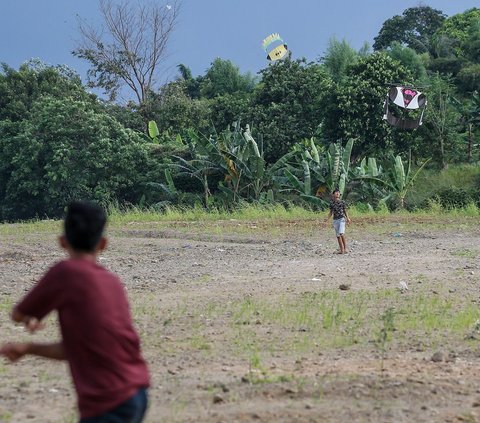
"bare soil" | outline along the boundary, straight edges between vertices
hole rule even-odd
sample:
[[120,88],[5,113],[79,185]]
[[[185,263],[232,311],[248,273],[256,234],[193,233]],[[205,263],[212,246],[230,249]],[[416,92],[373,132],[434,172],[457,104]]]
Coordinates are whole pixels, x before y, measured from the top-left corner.
[[[337,255],[333,231],[312,221],[252,222],[237,221],[148,224],[131,223],[110,229],[110,247],[99,259],[105,266],[120,275],[128,291],[133,313],[152,375],[148,422],[480,422],[480,351],[475,331],[465,328],[445,330],[420,330],[392,333],[382,348],[378,344],[381,315],[398,300],[413,301],[421,295],[451,302],[459,310],[480,302],[480,232],[478,218],[448,219],[389,217],[374,219],[357,219],[347,230],[348,254]],[[0,362],[0,422],[77,422],[74,390],[65,364],[28,357],[15,364]],[[10,308],[35,282],[50,265],[63,257],[52,232],[22,233],[3,235],[0,241],[0,330],[2,341],[32,338],[21,327],[15,326],[7,319]],[[357,328],[358,341],[335,344],[326,339],[314,344],[312,327],[304,327],[296,321],[279,323],[260,307],[311,298],[323,292],[338,293],[339,300],[366,293],[396,292],[369,306],[371,321]],[[43,332],[35,335],[33,339],[45,340],[59,337],[54,315]],[[239,321],[240,310],[250,304],[260,306],[253,319]],[[409,287],[401,292],[401,281]]]

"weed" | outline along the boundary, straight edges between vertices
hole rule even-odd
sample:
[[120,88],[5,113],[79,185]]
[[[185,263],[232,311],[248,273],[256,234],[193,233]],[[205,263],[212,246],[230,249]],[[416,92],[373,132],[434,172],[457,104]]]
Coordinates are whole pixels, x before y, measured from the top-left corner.
[[386,356],[387,346],[388,343],[391,339],[391,335],[395,329],[394,323],[395,313],[393,308],[388,308],[380,317],[382,325],[375,341],[375,345],[376,345],[380,353],[381,361],[381,371],[383,374],[384,368],[384,361]]
[[453,251],[450,253],[455,256],[469,258],[473,259],[477,257],[478,254],[477,251],[469,249],[463,249],[459,250]]
[[0,408],[0,422],[4,423],[8,423],[12,421],[11,420],[13,416],[11,412],[6,410],[1,410]]

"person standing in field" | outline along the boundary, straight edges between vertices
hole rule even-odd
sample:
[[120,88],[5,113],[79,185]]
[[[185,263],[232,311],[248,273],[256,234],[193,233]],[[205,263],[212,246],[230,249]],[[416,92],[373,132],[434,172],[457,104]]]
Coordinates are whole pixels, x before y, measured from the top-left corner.
[[338,254],[344,254],[348,252],[347,247],[345,236],[345,229],[346,223],[352,223],[348,216],[346,206],[344,201],[340,199],[340,193],[339,189],[335,189],[332,194],[332,197],[329,206],[329,213],[326,222],[333,216],[333,225],[339,246],[339,250]]
[[53,265],[41,279],[12,310],[12,321],[23,323],[30,332],[43,328],[42,320],[52,311],[57,310],[61,332],[61,341],[52,343],[7,343],[1,346],[0,353],[13,362],[28,354],[51,359],[68,361],[77,396],[81,423],[138,423],[143,420],[147,407],[147,389],[149,385],[149,374],[146,363],[141,354],[139,338],[133,326],[125,290],[118,277],[97,263],[97,256],[106,247],[107,241],[103,234],[106,216],[102,208],[96,205],[84,202],[75,202],[69,205],[64,223],[64,233],[59,240],[62,247],[67,251],[69,258]]

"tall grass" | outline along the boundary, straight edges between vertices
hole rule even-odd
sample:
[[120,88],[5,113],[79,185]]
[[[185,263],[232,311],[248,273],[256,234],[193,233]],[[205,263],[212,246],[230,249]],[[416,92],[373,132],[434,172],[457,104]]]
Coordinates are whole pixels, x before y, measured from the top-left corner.
[[200,206],[195,206],[190,208],[174,207],[169,207],[162,211],[151,209],[141,209],[134,207],[122,210],[118,209],[110,209],[109,214],[110,223],[114,225],[119,225],[130,222],[157,222],[180,221],[206,221],[229,220],[242,220],[247,221],[251,220],[268,219],[282,220],[297,219],[297,220],[318,218],[319,212],[310,210],[297,206],[292,206],[286,207],[282,205],[263,206],[247,204],[230,211],[216,208],[206,209]]
[[[112,207],[108,208],[109,220],[109,225],[113,227],[121,227],[130,223],[144,223],[195,222],[199,221],[206,222],[230,221],[234,220],[245,221],[285,221],[292,220],[303,221],[326,219],[328,211],[324,210],[313,210],[293,205],[285,206],[281,204],[265,206],[247,204],[230,211],[214,208],[208,210],[200,206],[188,208],[174,207],[169,207],[162,211],[134,207],[124,208]],[[427,216],[433,218],[464,218],[480,216],[480,209],[473,203],[464,208],[444,210],[439,204],[432,201],[428,209],[422,209],[411,212],[404,210],[392,212],[386,207],[375,210],[366,210],[361,207],[353,206],[349,208],[349,216],[353,218],[372,218],[391,217]],[[58,233],[62,232],[62,223],[58,220],[34,220],[26,222],[0,224],[0,236],[12,236],[24,234]]]
[[477,189],[480,182],[480,166],[474,165],[463,164],[461,165],[451,165],[446,169],[440,171],[436,170],[424,170],[418,177],[415,183],[414,190],[411,190],[409,196],[414,204],[419,204],[437,192],[447,188],[460,188],[470,192]]

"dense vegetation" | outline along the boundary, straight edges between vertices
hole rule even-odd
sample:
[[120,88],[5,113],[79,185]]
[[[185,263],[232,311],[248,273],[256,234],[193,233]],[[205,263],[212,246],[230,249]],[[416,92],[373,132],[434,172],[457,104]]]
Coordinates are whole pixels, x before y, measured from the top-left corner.
[[[331,39],[327,50],[317,62],[288,59],[266,66],[257,76],[241,73],[235,63],[216,58],[204,75],[194,77],[186,64],[179,66],[177,79],[155,90],[150,89],[141,102],[124,105],[102,100],[88,91],[76,73],[62,66],[52,67],[37,61],[28,62],[16,70],[4,65],[0,74],[0,221],[59,216],[68,201],[79,198],[92,199],[107,204],[163,207],[170,205],[202,205],[208,207],[231,208],[243,203],[284,203],[323,207],[331,189],[339,185],[348,200],[369,208],[385,204],[391,208],[419,208],[435,202],[449,208],[480,202],[479,142],[480,118],[480,9],[472,9],[450,17],[427,6],[418,6],[386,21],[375,39],[373,52],[366,46],[359,51],[354,50],[347,42]],[[420,87],[427,94],[428,104],[423,126],[412,132],[389,127],[381,116],[387,86],[391,81]],[[445,177],[452,168],[463,169],[452,178]],[[422,187],[411,188],[422,177]],[[430,183],[436,178],[448,183]]]

